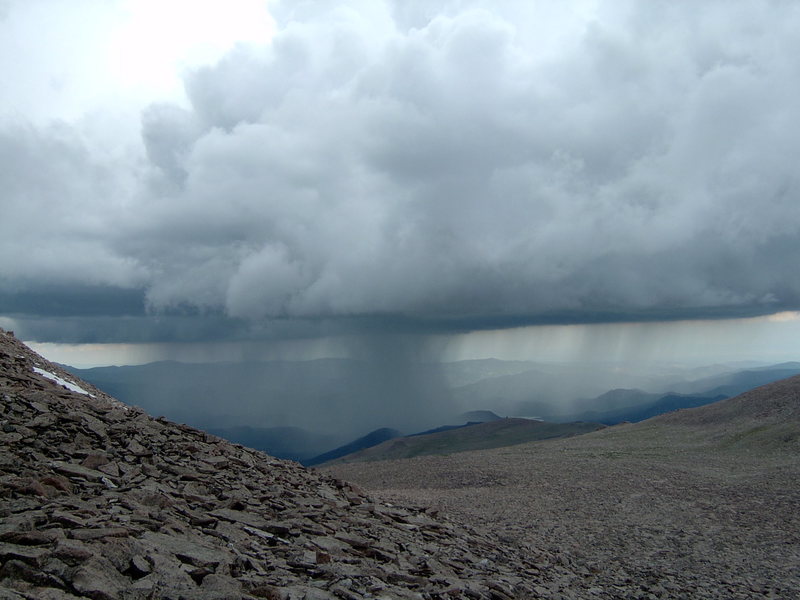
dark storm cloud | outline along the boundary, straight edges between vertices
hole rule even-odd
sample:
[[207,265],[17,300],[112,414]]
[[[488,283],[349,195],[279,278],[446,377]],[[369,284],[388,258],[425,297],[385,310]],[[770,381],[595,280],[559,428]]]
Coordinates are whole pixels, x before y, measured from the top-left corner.
[[144,295],[142,290],[117,288],[105,286],[78,285],[69,287],[53,285],[43,285],[14,291],[0,290],[0,314],[20,314],[47,315],[55,317],[73,317],[110,316],[114,317],[139,316],[144,314]]
[[310,2],[277,4],[278,31],[269,47],[239,46],[216,65],[186,75],[191,110],[156,104],[143,114],[144,161],[124,166],[86,146],[75,126],[39,131],[6,125],[0,133],[4,211],[0,283],[6,290],[27,279],[67,286],[90,284],[143,292],[151,315],[192,308],[199,315],[225,315],[231,323],[327,319],[393,329],[458,330],[516,324],[743,315],[800,307],[800,280],[794,258],[800,254],[799,103],[800,6],[787,2],[731,3],[606,2],[585,13],[580,3],[454,2]]
[[[77,315],[33,316],[29,314],[12,314],[7,325],[0,322],[0,326],[13,330],[18,337],[30,341],[40,341],[74,344],[109,343],[144,343],[177,342],[199,343],[229,339],[246,340],[253,336],[249,323],[230,319],[220,315],[159,315],[155,316],[135,315],[93,316]],[[268,331],[269,337],[287,336],[286,332]],[[297,336],[297,328],[292,328],[292,335]]]
[[127,217],[126,184],[129,177],[123,165],[104,161],[92,155],[78,130],[65,124],[55,124],[43,130],[0,121],[0,171],[2,214],[0,221],[0,285],[5,293],[35,286],[103,286],[107,285],[124,289],[141,286],[148,278],[137,257],[122,254],[114,250],[115,237],[119,235],[120,225]]

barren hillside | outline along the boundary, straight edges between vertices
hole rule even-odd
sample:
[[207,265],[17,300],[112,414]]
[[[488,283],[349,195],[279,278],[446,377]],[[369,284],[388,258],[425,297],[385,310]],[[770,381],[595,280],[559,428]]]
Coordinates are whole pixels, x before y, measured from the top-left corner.
[[552,583],[535,585],[537,595],[549,598],[800,598],[800,452],[797,445],[800,432],[800,378],[794,377],[706,407],[680,411],[633,425],[623,425],[565,440],[555,440],[441,457],[430,456],[376,463],[352,463],[329,468],[326,472],[355,481],[385,500],[410,501],[460,515],[465,523],[492,528],[508,542],[546,550],[557,556],[549,572],[560,574]]

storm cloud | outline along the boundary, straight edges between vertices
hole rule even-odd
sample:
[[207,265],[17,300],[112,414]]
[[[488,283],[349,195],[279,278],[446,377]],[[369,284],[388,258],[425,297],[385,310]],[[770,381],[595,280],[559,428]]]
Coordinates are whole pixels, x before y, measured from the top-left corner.
[[[227,320],[238,336],[248,322],[265,335],[290,335],[292,321],[304,332],[316,321],[438,331],[537,323],[680,318],[757,314],[800,308],[800,182],[798,176],[800,109],[800,6],[794,3],[666,2],[533,3],[511,2],[352,2],[275,3],[276,34],[262,45],[238,45],[217,64],[185,74],[188,107],[158,101],[142,113],[138,151],[111,151],[90,134],[91,120],[34,127],[7,117],[0,125],[0,289],[0,312],[21,318],[60,316],[74,299],[73,317],[87,317],[80,291],[104,287],[118,292],[101,294],[124,315]],[[36,293],[65,298],[58,310],[19,300]],[[115,312],[101,305],[97,318]]]

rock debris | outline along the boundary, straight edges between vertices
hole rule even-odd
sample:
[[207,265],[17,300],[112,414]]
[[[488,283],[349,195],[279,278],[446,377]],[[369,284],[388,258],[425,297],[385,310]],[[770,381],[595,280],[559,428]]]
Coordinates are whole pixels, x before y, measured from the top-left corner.
[[358,483],[378,497],[391,502],[417,502],[499,535],[503,541],[541,552],[536,559],[544,578],[534,583],[534,592],[543,599],[680,599],[693,600],[800,599],[800,377],[793,377],[706,407],[679,411],[641,423],[624,425],[573,438],[442,456],[423,456],[401,460],[339,464],[323,469],[329,474]]
[[144,599],[205,600],[254,599],[323,600],[475,598],[482,599],[534,598],[542,575],[532,554],[523,554],[488,533],[448,519],[433,510],[398,506],[374,499],[357,486],[219,439],[196,429],[149,416],[137,408],[128,407],[38,356],[7,332],[0,333],[0,600]]

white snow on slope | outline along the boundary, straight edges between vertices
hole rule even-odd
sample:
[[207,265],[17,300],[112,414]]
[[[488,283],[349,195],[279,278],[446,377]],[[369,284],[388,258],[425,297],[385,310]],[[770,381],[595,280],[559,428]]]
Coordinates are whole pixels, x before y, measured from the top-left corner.
[[36,373],[40,374],[60,385],[61,385],[74,392],[94,397],[93,395],[79,386],[60,377],[59,376],[38,367],[34,367],[33,369]]

